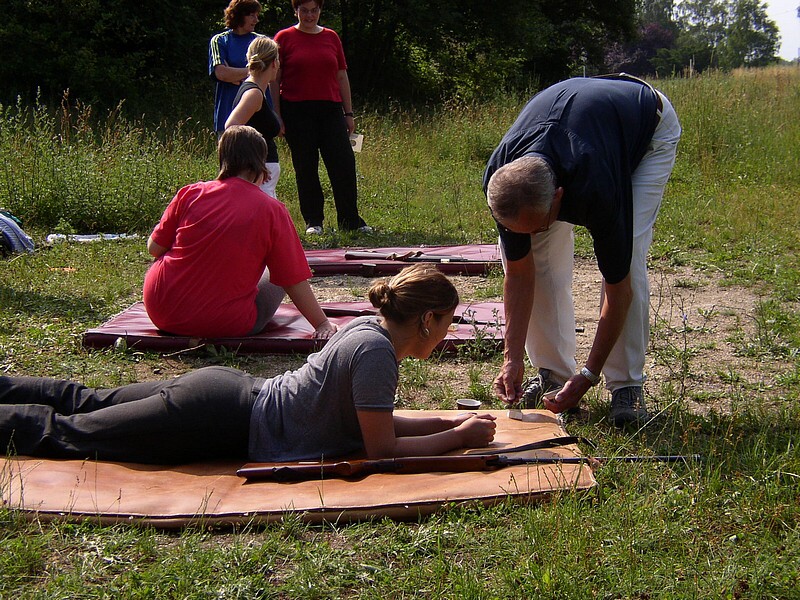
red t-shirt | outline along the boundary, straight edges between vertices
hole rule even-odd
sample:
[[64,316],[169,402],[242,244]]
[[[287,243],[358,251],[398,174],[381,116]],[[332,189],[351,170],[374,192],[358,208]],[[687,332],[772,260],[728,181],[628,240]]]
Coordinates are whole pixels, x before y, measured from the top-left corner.
[[274,38],[280,47],[280,65],[281,73],[280,92],[283,99],[290,101],[302,101],[317,100],[338,102],[342,101],[337,75],[340,70],[346,70],[347,66],[340,38],[333,30],[326,28],[316,34],[305,33],[293,26],[278,32]]
[[155,261],[145,276],[143,298],[148,315],[156,326],[171,333],[204,337],[239,336],[249,334],[255,323],[257,286],[265,267],[269,268],[271,282],[284,288],[311,278],[311,272],[293,222],[285,206],[262,192],[257,186],[238,177],[196,183],[182,188],[170,203],[152,234],[153,242],[169,250]]

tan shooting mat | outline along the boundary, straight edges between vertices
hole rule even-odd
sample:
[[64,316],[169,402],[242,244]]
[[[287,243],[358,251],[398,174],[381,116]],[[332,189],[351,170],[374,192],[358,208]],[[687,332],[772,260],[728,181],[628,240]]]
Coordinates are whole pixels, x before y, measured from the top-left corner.
[[[415,519],[433,512],[450,503],[478,502],[489,505],[511,498],[523,502],[536,501],[556,491],[573,491],[591,488],[596,482],[587,464],[522,465],[481,472],[406,474],[376,474],[353,480],[333,479],[284,483],[266,481],[248,482],[235,474],[242,462],[197,463],[173,466],[14,457],[0,459],[0,499],[5,507],[23,511],[32,518],[77,520],[90,519],[104,524],[128,522],[171,528],[194,523],[217,525],[275,521],[290,513],[298,514],[307,522],[361,520],[376,517]],[[566,432],[551,412],[527,410],[523,421],[509,420],[505,411],[487,411],[497,416],[497,434],[490,450],[509,449],[540,440],[564,436]],[[508,456],[567,457],[581,456],[576,445],[517,453],[510,452]],[[396,411],[406,416],[427,416],[451,413],[455,411]]]

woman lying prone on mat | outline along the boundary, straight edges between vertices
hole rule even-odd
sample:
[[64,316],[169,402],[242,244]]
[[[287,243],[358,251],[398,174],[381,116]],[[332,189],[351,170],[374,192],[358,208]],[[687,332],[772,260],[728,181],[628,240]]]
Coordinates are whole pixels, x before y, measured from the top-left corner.
[[201,337],[231,337],[257,334],[263,330],[287,293],[301,313],[315,329],[314,337],[327,339],[337,330],[326,318],[313,293],[308,281],[312,275],[293,222],[286,207],[257,187],[268,174],[266,169],[267,145],[261,134],[249,126],[234,126],[223,132],[218,145],[220,171],[217,180],[186,185],[173,198],[147,242],[148,252],[157,258],[145,276],[143,298],[148,315],[157,327],[169,333]]
[[459,414],[455,416],[418,418],[392,415],[400,363],[404,357],[427,358],[445,336],[458,302],[458,293],[450,281],[432,265],[419,264],[407,268],[390,280],[375,281],[368,296],[381,315],[356,318],[337,332],[319,353],[311,354],[302,368],[265,380],[227,367],[206,367],[167,381],[136,383],[109,390],[94,390],[73,382],[44,378],[0,377],[0,442],[2,451],[24,455],[80,459],[84,458],[162,464],[229,458],[270,461],[318,460],[363,451],[370,458],[440,454],[460,447],[485,447],[494,438],[495,424],[492,415]]

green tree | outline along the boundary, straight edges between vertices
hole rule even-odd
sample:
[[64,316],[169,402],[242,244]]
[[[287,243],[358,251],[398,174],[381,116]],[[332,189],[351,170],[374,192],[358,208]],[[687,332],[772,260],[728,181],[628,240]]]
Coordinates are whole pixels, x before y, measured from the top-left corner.
[[636,8],[637,22],[642,26],[654,23],[666,28],[674,27],[673,15],[675,10],[675,0],[637,0]]
[[642,76],[658,74],[652,62],[662,48],[673,48],[679,32],[673,17],[674,11],[674,0],[637,0],[636,11],[636,35],[630,40],[613,40],[606,49],[604,58],[607,71],[612,72],[622,71]]
[[676,21],[679,31],[675,47],[661,49],[653,63],[660,72],[680,71],[689,67],[701,71],[711,67],[729,69],[744,66],[760,66],[775,62],[779,38],[777,26],[767,16],[765,3],[760,0],[683,0],[676,8]]
[[[604,49],[610,39],[628,39],[634,31],[635,0],[589,0],[571,5],[558,0],[507,0],[501,7],[485,0],[464,0],[446,5],[428,0],[398,0],[380,3],[357,0],[327,0],[322,22],[338,30],[345,46],[354,93],[361,97],[430,100],[484,97],[512,88],[523,89],[585,71],[589,73],[601,71]],[[124,100],[125,115],[180,119],[190,115],[210,120],[212,89],[207,73],[207,47],[210,36],[222,29],[222,14],[228,0],[3,0],[4,16],[0,24],[0,44],[7,50],[0,64],[0,103],[31,102],[37,98],[49,105],[57,105],[67,89],[70,99],[109,109]],[[259,31],[270,35],[295,21],[289,0],[263,0]]]
[[464,98],[481,97],[509,88],[525,88],[535,81],[547,83],[580,71],[584,65],[595,72],[601,68],[603,53],[607,40],[632,35],[634,25],[634,0],[596,0],[569,5],[553,0],[508,0],[500,7],[484,0],[463,0],[459,3],[446,5],[428,0],[398,0],[388,3],[365,2],[361,0],[327,0],[323,14],[323,22],[340,32],[347,55],[351,80],[355,93],[378,97],[433,99],[456,96]]
[[148,111],[154,107],[184,109],[192,103],[192,95],[203,89],[209,89],[205,57],[208,39],[212,31],[218,29],[222,10],[217,1],[136,0],[4,0],[4,16],[0,24],[0,44],[6,51],[0,65],[0,78],[4,83],[0,92],[0,102],[13,103],[18,96],[28,103],[38,96],[45,103],[56,104],[66,89],[71,97],[109,109],[124,99],[132,111]]
[[720,49],[720,64],[725,68],[734,68],[742,66],[764,66],[775,61],[779,40],[778,28],[774,22],[767,17],[766,10],[766,5],[759,0],[740,0],[729,5],[727,34]]

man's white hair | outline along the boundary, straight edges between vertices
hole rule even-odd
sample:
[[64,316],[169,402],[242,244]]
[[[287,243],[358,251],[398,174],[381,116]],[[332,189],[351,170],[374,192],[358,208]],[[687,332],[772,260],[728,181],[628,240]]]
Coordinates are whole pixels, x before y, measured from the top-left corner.
[[501,167],[491,176],[487,188],[487,200],[494,217],[499,220],[515,220],[522,209],[531,210],[535,215],[545,217],[550,213],[552,201],[555,193],[555,176],[550,166],[543,158],[536,156],[525,156],[517,159]]

